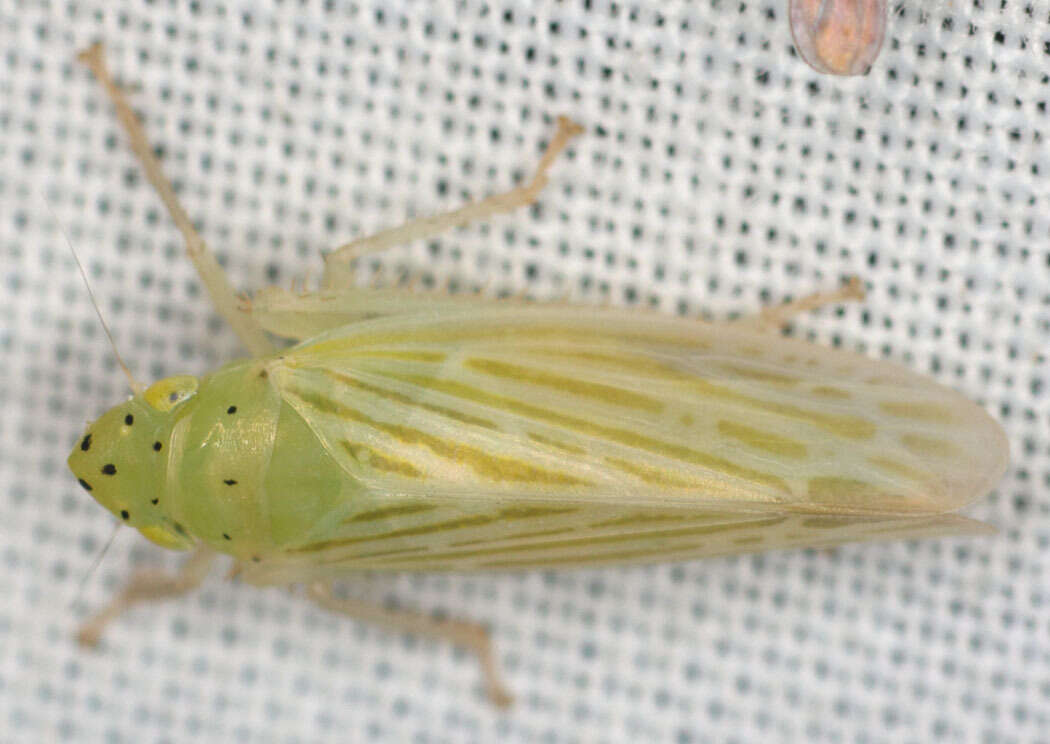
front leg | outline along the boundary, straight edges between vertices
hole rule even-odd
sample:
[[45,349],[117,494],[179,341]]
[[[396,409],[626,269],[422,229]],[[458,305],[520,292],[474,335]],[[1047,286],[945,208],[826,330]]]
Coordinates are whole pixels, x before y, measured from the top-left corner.
[[195,265],[200,279],[209,294],[215,309],[230,325],[242,342],[254,356],[266,356],[274,351],[273,345],[253,318],[239,308],[240,300],[228,281],[224,271],[195,228],[162,170],[149,144],[142,127],[121,90],[106,67],[103,45],[96,43],[78,55],[78,59],[88,67],[102,85],[116,110],[117,117],[129,138],[131,147],[141,164],[147,178],[159,195],[184,239],[188,256]]
[[216,554],[208,548],[200,547],[186,559],[176,575],[154,570],[145,570],[136,573],[120,593],[104,608],[93,617],[82,624],[77,635],[78,643],[87,646],[97,645],[106,626],[136,604],[157,601],[183,595],[198,587],[207,576]]

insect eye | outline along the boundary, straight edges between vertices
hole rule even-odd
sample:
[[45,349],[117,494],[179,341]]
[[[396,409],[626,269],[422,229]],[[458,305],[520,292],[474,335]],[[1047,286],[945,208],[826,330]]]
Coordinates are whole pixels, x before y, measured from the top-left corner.
[[195,394],[198,388],[199,382],[196,377],[185,375],[164,378],[148,388],[143,395],[146,402],[154,409],[164,412],[169,411]]

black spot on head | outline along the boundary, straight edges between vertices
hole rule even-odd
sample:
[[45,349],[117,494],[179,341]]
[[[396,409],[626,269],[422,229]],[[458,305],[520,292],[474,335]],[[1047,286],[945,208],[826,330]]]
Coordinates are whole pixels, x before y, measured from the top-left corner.
[[261,562],[261,558],[258,556],[253,556],[251,560],[256,563]]
[[266,369],[262,369],[259,374],[259,378],[265,379],[268,377],[268,373]]
[[230,536],[226,533],[222,533],[223,538],[226,540],[231,540]]
[[173,402],[172,403],[176,402],[179,398],[179,393],[176,391],[174,391],[169,394],[168,398],[169,402]]
[[155,441],[153,445],[153,450],[157,452],[161,451],[162,447],[162,443],[159,441]]
[[79,484],[86,490],[89,491],[89,492],[93,490],[92,487],[89,483],[82,479],[78,479]]
[[125,416],[124,421],[125,425],[130,426],[134,423],[134,419],[133,415],[129,413]]
[[223,481],[226,485],[231,486],[236,485],[237,481],[233,479],[227,479]]
[[173,525],[174,528],[177,533],[184,536],[187,534],[183,526],[179,522],[174,522]]
[[83,438],[80,444],[80,449],[83,451],[87,451],[90,449],[92,434],[88,432]]
[[115,475],[117,471],[114,464],[110,463],[103,466],[101,470],[102,473],[108,475]]
[[159,498],[155,498],[151,499],[151,504],[155,505],[159,503]]
[[122,518],[126,521],[130,518],[130,514],[128,510],[124,509],[126,510],[121,510],[120,514]]
[[231,415],[237,412],[237,408],[235,405],[232,405],[227,409],[227,413]]

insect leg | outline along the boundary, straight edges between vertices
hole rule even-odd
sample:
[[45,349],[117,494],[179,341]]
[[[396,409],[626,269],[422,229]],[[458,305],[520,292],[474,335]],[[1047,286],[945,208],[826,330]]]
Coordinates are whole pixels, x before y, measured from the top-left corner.
[[476,654],[481,664],[487,694],[494,704],[500,707],[508,707],[513,701],[513,697],[503,682],[495,660],[490,637],[486,629],[479,624],[460,620],[440,620],[418,612],[390,609],[367,601],[337,598],[332,594],[330,585],[320,582],[309,584],[308,594],[311,599],[326,609],[389,629],[448,641],[454,644],[466,647]]
[[239,309],[239,298],[227,280],[224,271],[194,227],[170,183],[163,174],[159,163],[153,153],[142,127],[121,90],[106,67],[103,44],[96,43],[78,55],[78,60],[87,66],[102,85],[115,108],[117,117],[129,138],[131,147],[141,164],[147,178],[159,195],[184,239],[188,256],[194,264],[217,312],[224,317],[247,348],[255,356],[267,355],[275,349],[261,328],[250,316]]
[[740,319],[737,323],[765,331],[780,331],[797,315],[822,307],[849,301],[862,301],[865,297],[865,290],[860,278],[854,277],[836,291],[814,293],[793,301],[787,302],[775,307],[763,308],[757,316],[751,316]]
[[469,223],[483,220],[533,203],[548,181],[548,172],[557,157],[573,137],[583,132],[583,127],[562,115],[558,120],[558,128],[546,149],[530,182],[524,185],[444,213],[411,220],[400,226],[357,239],[340,247],[326,257],[326,267],[323,287],[349,286],[348,267],[354,259],[363,255],[382,251],[392,246],[430,237]]
[[147,570],[136,573],[124,588],[109,604],[93,617],[81,625],[76,638],[81,645],[96,646],[103,631],[110,622],[136,604],[180,596],[197,588],[207,575],[216,554],[212,550],[201,547],[189,556],[175,575],[155,570]]

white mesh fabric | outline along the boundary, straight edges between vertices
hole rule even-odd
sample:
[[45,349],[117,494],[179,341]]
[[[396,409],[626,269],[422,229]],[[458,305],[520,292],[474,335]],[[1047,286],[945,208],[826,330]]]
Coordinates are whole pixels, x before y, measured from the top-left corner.
[[[1036,741],[1050,732],[1050,435],[1046,349],[1050,333],[1050,11],[1043,0],[909,6],[890,23],[884,50],[869,77],[839,80],[813,73],[792,51],[784,1],[603,3],[16,2],[0,0],[0,632],[0,740],[16,742],[377,742]],[[211,580],[191,597],[137,610],[113,625],[99,651],[84,651],[72,641],[79,620],[106,601],[134,568],[177,561],[123,530],[75,604],[80,581],[112,529],[113,519],[79,489],[63,462],[82,425],[127,393],[58,227],[69,231],[124,356],[140,379],[207,370],[238,354],[236,339],[208,307],[170,220],[139,172],[102,92],[72,55],[96,38],[108,42],[110,66],[127,87],[187,207],[241,289],[280,283],[319,267],[318,253],[367,232],[504,188],[531,171],[556,114],[567,113],[589,129],[557,167],[538,208],[389,253],[386,265],[421,271],[429,281],[723,316],[862,276],[872,289],[866,304],[800,318],[797,334],[903,362],[983,402],[1009,432],[1015,462],[998,490],[967,511],[1000,527],[997,537],[852,546],[832,552],[787,552],[661,567],[477,577],[415,576],[357,586],[363,595],[490,622],[517,707],[500,714],[483,699],[474,658],[450,648],[336,618],[288,593]]]

